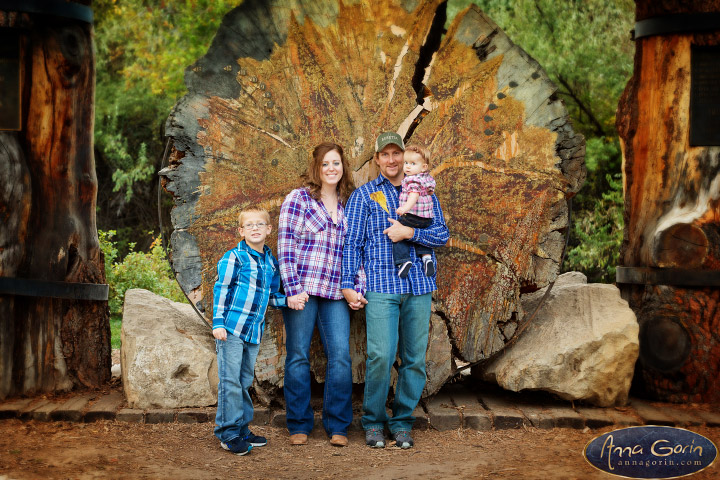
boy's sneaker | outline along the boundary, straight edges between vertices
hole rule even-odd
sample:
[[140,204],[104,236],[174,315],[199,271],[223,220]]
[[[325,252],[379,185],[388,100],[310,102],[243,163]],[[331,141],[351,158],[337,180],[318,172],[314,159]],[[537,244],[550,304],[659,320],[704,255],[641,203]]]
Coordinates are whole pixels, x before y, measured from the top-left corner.
[[412,264],[412,263],[408,261],[404,263],[399,267],[398,275],[400,278],[404,278],[408,277]]
[[264,437],[255,435],[251,432],[242,439],[249,444],[254,447],[259,447],[267,445],[267,439]]
[[432,257],[428,256],[429,257],[423,257],[424,274],[428,277],[434,276],[435,272],[435,265],[433,261],[432,262]]
[[382,429],[371,428],[366,431],[366,445],[367,445],[373,448],[385,448],[385,438]]
[[224,449],[229,451],[234,454],[242,456],[250,453],[251,449],[253,448],[251,444],[248,443],[244,440],[239,437],[231,440],[226,443],[221,442],[221,447]]
[[392,435],[398,448],[405,449],[413,448],[414,444],[409,431],[398,431]]

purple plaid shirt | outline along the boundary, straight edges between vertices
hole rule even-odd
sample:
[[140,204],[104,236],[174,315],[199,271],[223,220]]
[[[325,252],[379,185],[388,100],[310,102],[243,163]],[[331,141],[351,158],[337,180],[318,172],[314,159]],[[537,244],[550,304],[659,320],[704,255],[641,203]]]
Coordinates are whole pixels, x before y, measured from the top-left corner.
[[[336,300],[344,299],[340,286],[344,240],[347,230],[347,221],[342,204],[338,201],[337,212],[338,223],[334,223],[324,204],[313,199],[305,187],[290,192],[285,199],[280,210],[278,238],[278,253],[281,275],[287,297],[306,292],[310,295]],[[365,292],[364,271],[355,278],[356,291]]]
[[420,195],[415,205],[407,212],[425,218],[433,218],[433,206],[432,195],[435,189],[436,183],[433,177],[428,172],[423,172],[416,175],[405,176],[402,182],[402,192],[400,193],[399,200],[400,205],[404,205],[410,192],[418,192]]

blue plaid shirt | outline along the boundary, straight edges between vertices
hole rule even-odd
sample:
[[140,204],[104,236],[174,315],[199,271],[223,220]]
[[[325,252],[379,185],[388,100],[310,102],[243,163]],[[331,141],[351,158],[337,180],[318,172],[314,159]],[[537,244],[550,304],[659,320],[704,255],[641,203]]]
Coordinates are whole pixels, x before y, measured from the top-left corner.
[[[364,267],[367,280],[367,290],[378,293],[422,295],[437,290],[435,276],[429,277],[424,275],[421,258],[415,255],[414,248],[411,249],[411,260],[413,264],[408,277],[404,279],[398,277],[397,269],[393,262],[392,242],[387,235],[381,232],[391,225],[389,218],[397,220],[396,210],[399,206],[399,193],[393,184],[381,174],[377,178],[363,185],[353,192],[348,201],[345,211],[348,221],[348,230],[345,240],[343,254],[341,288],[354,288],[354,278],[361,265]],[[434,248],[444,246],[450,237],[440,205],[435,195],[432,196],[434,218],[431,226],[425,229],[415,229],[414,234],[410,241]],[[388,212],[381,205],[383,195]]]
[[224,254],[217,266],[218,278],[214,286],[214,304],[213,329],[223,327],[230,333],[251,344],[259,344],[263,333],[265,314],[268,304],[275,307],[286,307],[286,296],[280,292],[280,276],[278,263],[268,246],[264,246],[263,255],[250,247],[243,240],[234,248]]

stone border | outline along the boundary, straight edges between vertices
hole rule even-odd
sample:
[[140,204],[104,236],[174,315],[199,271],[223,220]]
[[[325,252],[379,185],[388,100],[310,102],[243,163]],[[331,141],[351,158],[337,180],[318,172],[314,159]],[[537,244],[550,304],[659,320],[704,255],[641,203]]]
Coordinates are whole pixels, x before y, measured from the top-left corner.
[[[544,398],[498,392],[473,392],[467,389],[451,387],[424,401],[415,411],[416,421],[415,428],[422,429],[432,428],[442,431],[464,428],[482,431],[527,428],[550,429],[554,428],[595,429],[614,425],[620,427],[649,424],[688,427],[703,425],[720,428],[720,412],[682,408],[676,405],[652,403],[633,398],[627,408],[596,408],[549,401]],[[128,409],[123,395],[120,391],[113,391],[108,394],[83,393],[63,401],[55,401],[42,398],[14,399],[0,404],[0,420],[15,418],[23,420],[50,421],[90,422],[106,420],[134,423],[199,423],[214,422],[215,407],[172,409]],[[254,423],[285,428],[285,411],[256,407]],[[360,419],[356,415],[350,429],[361,430]],[[315,413],[316,428],[321,426],[320,413]]]

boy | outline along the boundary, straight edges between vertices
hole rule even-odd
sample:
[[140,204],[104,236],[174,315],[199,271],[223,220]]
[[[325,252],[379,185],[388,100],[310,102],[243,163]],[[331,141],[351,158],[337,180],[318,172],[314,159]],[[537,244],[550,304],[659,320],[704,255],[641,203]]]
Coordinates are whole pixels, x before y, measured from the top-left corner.
[[254,435],[247,427],[253,418],[254,410],[248,390],[254,378],[254,368],[264,325],[264,317],[267,306],[286,307],[286,298],[280,291],[280,278],[278,262],[264,242],[271,231],[269,214],[264,209],[253,207],[243,210],[239,215],[239,235],[244,238],[237,246],[226,253],[217,264],[218,278],[214,286],[213,336],[216,340],[216,347],[219,381],[215,434],[219,439],[223,448],[237,455],[246,455],[252,448],[267,445],[267,440],[263,437]]

